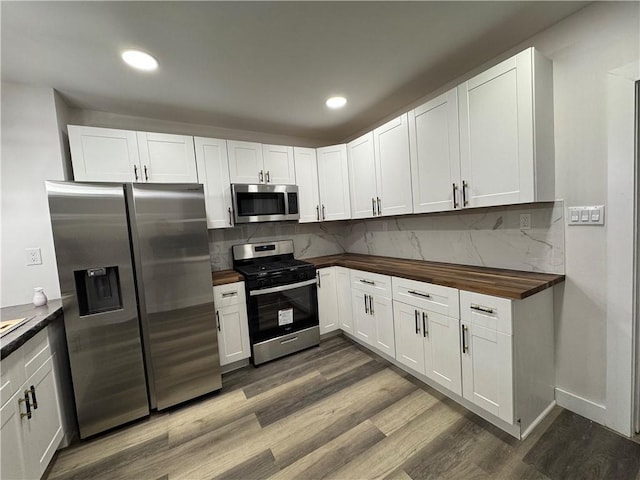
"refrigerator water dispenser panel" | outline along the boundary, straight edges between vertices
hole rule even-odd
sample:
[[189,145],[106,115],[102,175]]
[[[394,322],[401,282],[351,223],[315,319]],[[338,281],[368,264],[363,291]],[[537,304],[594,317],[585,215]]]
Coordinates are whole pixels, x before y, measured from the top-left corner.
[[119,274],[117,266],[110,266],[74,271],[79,310],[80,316],[84,316],[116,310],[122,309],[122,298],[121,294]]

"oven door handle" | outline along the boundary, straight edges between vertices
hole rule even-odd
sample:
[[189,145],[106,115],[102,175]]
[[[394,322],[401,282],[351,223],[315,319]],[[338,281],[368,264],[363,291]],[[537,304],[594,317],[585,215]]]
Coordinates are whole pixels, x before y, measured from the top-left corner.
[[317,279],[316,278],[309,280],[292,284],[288,284],[259,290],[251,290],[249,293],[250,296],[257,296],[262,295],[289,290],[306,286],[317,284]]

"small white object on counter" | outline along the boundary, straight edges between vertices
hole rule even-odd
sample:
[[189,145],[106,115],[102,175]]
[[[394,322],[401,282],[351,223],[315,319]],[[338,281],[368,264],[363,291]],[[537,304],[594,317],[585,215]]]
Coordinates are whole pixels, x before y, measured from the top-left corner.
[[34,287],[33,305],[37,307],[46,305],[47,303],[47,298],[44,292],[42,287],[36,287],[35,289]]

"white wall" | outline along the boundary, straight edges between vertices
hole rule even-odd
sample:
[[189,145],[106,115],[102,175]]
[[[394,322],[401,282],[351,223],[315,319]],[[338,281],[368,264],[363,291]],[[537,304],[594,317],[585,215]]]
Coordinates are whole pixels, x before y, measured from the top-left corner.
[[[60,298],[60,292],[44,180],[64,180],[62,151],[55,107],[54,91],[50,88],[39,88],[10,83],[2,83],[1,154],[1,249],[0,264],[1,268],[0,301],[1,306],[31,303],[34,287],[43,287],[49,298]],[[25,248],[40,247],[42,252],[42,266],[26,266]]]

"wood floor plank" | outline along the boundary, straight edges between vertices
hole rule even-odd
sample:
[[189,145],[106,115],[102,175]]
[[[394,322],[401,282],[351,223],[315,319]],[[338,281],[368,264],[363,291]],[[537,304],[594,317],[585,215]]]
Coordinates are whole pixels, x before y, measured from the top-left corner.
[[417,390],[395,403],[390,407],[373,416],[371,420],[385,435],[389,435],[405,425],[431,407],[439,400],[423,390]]
[[217,480],[262,480],[271,477],[279,471],[272,453],[270,450],[265,450],[234,467],[218,476],[214,477]]

